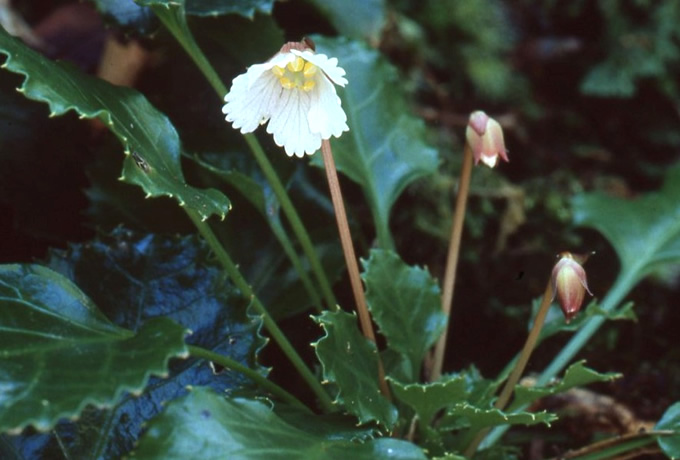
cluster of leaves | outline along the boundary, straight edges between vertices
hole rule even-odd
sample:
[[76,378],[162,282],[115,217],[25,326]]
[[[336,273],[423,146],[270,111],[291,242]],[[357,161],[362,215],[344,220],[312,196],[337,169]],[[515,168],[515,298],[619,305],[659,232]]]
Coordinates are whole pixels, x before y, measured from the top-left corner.
[[[408,185],[437,171],[438,152],[429,145],[424,122],[412,114],[397,70],[377,51],[361,40],[376,41],[387,18],[384,1],[361,2],[361,21],[351,20],[356,11],[337,1],[310,1],[344,38],[315,37],[319,50],[340,59],[351,81],[340,93],[351,130],[333,145],[338,169],[357,185],[368,206],[380,249],[372,250],[362,264],[368,306],[385,344],[378,347],[360,334],[355,314],[328,310],[314,317],[320,336],[313,344],[321,373],[338,413],[317,416],[277,400],[240,373],[217,369],[206,360],[189,359],[193,346],[219,353],[265,377],[268,371],[257,362],[265,341],[260,334],[264,319],[249,312],[247,301],[226,278],[205,242],[196,236],[163,236],[178,229],[165,210],[181,207],[203,219],[222,220],[217,232],[275,318],[287,317],[306,310],[312,303],[284,255],[298,248],[286,247],[279,203],[233,134],[208,135],[172,121],[137,90],[116,87],[67,65],[51,61],[0,30],[0,52],[6,56],[5,69],[21,77],[20,91],[26,98],[46,104],[55,117],[72,111],[82,118],[99,119],[110,131],[126,152],[121,168],[101,159],[91,167],[90,214],[94,225],[122,223],[144,231],[117,229],[64,251],[53,251],[42,264],[0,265],[0,328],[3,332],[0,394],[0,452],[3,458],[213,458],[459,458],[476,433],[489,428],[552,423],[556,414],[523,410],[534,401],[578,386],[614,379],[618,374],[594,372],[578,361],[568,367],[559,381],[552,382],[604,320],[630,316],[630,305],[620,305],[632,287],[651,272],[680,261],[680,216],[675,202],[680,186],[680,168],[669,170],[663,190],[631,202],[593,194],[578,195],[573,202],[576,223],[597,228],[615,247],[623,267],[611,293],[567,327],[561,318],[549,322],[542,339],[566,330],[579,332],[532,388],[518,386],[512,406],[503,412],[493,407],[495,393],[506,374],[486,380],[474,366],[421,384],[421,366],[448,322],[441,311],[439,285],[426,269],[406,264],[396,253],[390,222],[391,210]],[[186,17],[222,16],[219,27],[203,22],[205,36],[221,39],[225,23],[256,38],[238,59],[274,51],[284,35],[270,18],[274,0],[200,2],[151,0],[132,2],[93,0],[103,14],[143,35],[157,26],[156,14],[189,51],[193,45]],[[314,216],[328,212],[328,202],[304,167],[282,166],[299,207]],[[475,3],[451,2],[454,25],[474,16],[464,31],[500,54],[508,48],[500,36],[479,26],[489,20]],[[504,93],[513,80],[511,72],[499,72],[496,58],[480,59],[473,48],[460,48],[469,72],[489,98],[500,77]],[[312,231],[326,271],[338,274],[340,265],[330,218]],[[670,456],[680,455],[678,407],[676,403],[657,424],[659,446]],[[440,6],[430,3],[419,12],[443,32],[453,24],[436,21]],[[394,399],[382,395],[376,377],[380,356]],[[513,459],[513,452],[500,446],[481,454]],[[215,60],[234,51],[223,44],[211,53]],[[187,184],[185,168],[204,188]],[[154,201],[144,203],[137,188]],[[245,23],[234,15],[257,19]],[[198,153],[188,155],[187,144]]]

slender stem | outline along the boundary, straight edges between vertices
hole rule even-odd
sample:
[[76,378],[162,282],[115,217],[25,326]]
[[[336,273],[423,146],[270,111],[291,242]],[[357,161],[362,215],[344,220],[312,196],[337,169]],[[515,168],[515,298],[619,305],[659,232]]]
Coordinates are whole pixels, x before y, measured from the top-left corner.
[[271,381],[264,377],[254,370],[228,357],[200,347],[192,345],[187,345],[191,356],[211,361],[216,363],[224,367],[240,373],[244,375],[269,392],[283,400],[311,414],[313,413],[311,410],[291,394]]
[[[605,321],[605,317],[598,316],[590,319],[571,339],[567,344],[553,360],[549,366],[542,372],[537,381],[537,385],[544,385],[561,372]],[[630,270],[618,278],[600,305],[603,310],[608,312],[612,310],[621,303],[640,276],[640,271],[636,270]],[[483,447],[487,447],[493,445],[505,432],[510,427],[506,425],[494,428],[487,438],[484,440]],[[518,411],[523,409],[527,406],[521,406],[513,409]]]
[[[338,228],[342,247],[348,271],[352,289],[361,326],[364,336],[375,343],[376,341],[371,319],[367,306],[358,266],[357,260],[349,228],[341,190],[329,140],[322,140],[322,152],[331,196],[335,211]],[[378,353],[378,379],[381,391],[385,397],[391,398],[390,390],[386,383],[383,365]]]
[[[289,221],[294,233],[298,239],[314,273],[319,283],[325,301],[330,309],[335,309],[337,305],[329,280],[321,265],[308,233],[279,178],[255,136],[251,134],[245,134],[245,139],[280,203],[284,213]],[[227,94],[228,90],[194,39],[189,29],[184,15],[179,7],[154,6],[153,10],[166,27],[178,41],[194,62],[221,99]]]
[[182,156],[192,161],[201,167],[213,173],[227,184],[234,186],[253,206],[260,213],[267,223],[297,272],[304,287],[311,300],[312,304],[319,312],[323,312],[321,297],[315,284],[313,284],[288,234],[282,224],[278,213],[270,215],[268,207],[265,203],[260,203],[256,197],[250,196],[249,190],[241,188],[239,185],[240,181],[231,181],[229,177],[233,174],[221,170],[202,160],[196,155],[189,155],[183,152]]
[[191,209],[184,207],[185,211],[213,251],[232,281],[245,297],[251,299],[251,304],[255,311],[262,317],[264,326],[296,369],[314,392],[326,412],[332,411],[332,401],[319,382],[309,369],[262,304],[255,295],[250,286],[206,222],[202,221],[198,214]]
[[454,216],[453,218],[452,231],[443,284],[442,303],[442,309],[449,319],[446,328],[440,337],[435,348],[432,369],[429,373],[430,381],[436,381],[441,376],[451,318],[451,313],[457,267],[458,263],[462,233],[470,182],[473,160],[473,152],[466,142],[464,149],[462,166]]
[[228,91],[226,87],[222,82],[219,76],[199,47],[189,29],[186,20],[183,7],[177,6],[168,7],[164,5],[154,5],[152,8],[155,14],[178,41],[203,74],[210,84],[215,90],[221,99]]
[[[529,334],[515,366],[504,386],[497,400],[494,405],[495,409],[503,410],[506,406],[531,356],[542,329],[553,298],[553,293],[552,282],[548,281],[541,303],[531,330]],[[491,430],[486,429],[479,432],[464,452],[465,456],[470,457],[474,454],[482,440]]]
[[277,174],[256,138],[253,134],[245,134],[244,137],[260,167],[278,199],[282,209],[289,222],[294,233],[298,239],[314,273],[320,286],[322,293],[328,307],[333,310],[337,309],[337,302],[333,293],[328,279],[318,257],[308,233]]
[[550,280],[547,285],[538,311],[531,330],[516,364],[495,404],[496,408],[501,410],[505,408],[514,390],[515,386],[519,380],[528,362],[538,340],[553,298],[553,292],[552,283]]
[[320,314],[323,311],[322,302],[319,294],[304,268],[301,260],[294,248],[290,239],[283,226],[279,223],[270,223],[270,227],[275,236],[278,240],[298,274],[303,285],[313,305]]

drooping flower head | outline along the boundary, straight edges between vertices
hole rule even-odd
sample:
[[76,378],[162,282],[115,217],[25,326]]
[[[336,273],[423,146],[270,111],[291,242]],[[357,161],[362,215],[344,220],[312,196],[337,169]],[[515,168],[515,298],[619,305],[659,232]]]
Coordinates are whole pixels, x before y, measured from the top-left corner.
[[492,168],[496,165],[499,155],[505,162],[509,161],[505,147],[502,128],[497,121],[487,116],[485,112],[481,111],[475,111],[470,116],[466,132],[466,140],[473,152],[476,166],[480,160],[487,165]]
[[558,255],[559,260],[553,269],[551,279],[553,291],[557,297],[567,323],[577,314],[581,307],[586,291],[592,296],[587,284],[586,273],[582,266],[590,255],[575,255],[568,252],[564,252]]
[[286,43],[278,53],[267,62],[250,66],[247,71],[234,79],[230,92],[224,98],[226,103],[222,110],[229,122],[243,133],[253,132],[258,126],[268,122],[266,130],[273,135],[276,144],[283,147],[287,155],[301,157],[315,153],[320,147],[322,141],[332,136],[339,137],[344,131],[348,131],[347,118],[335,89],[336,84],[344,87],[347,83],[344,69],[338,66],[338,59],[315,53],[310,40]]

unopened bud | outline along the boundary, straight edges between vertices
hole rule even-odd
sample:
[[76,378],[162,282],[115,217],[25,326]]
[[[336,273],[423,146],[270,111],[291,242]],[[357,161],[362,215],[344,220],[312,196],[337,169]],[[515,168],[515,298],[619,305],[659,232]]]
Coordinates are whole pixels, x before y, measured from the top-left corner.
[[499,155],[505,162],[509,161],[505,147],[502,128],[497,121],[487,116],[485,112],[481,111],[475,111],[470,116],[466,132],[466,140],[469,146],[472,150],[476,165],[480,160],[487,165],[492,168],[496,165]]
[[587,284],[586,273],[582,266],[590,255],[575,255],[568,252],[564,252],[558,255],[559,260],[553,269],[551,281],[554,294],[557,297],[567,323],[578,313],[584,300],[585,292],[587,292],[592,296]]

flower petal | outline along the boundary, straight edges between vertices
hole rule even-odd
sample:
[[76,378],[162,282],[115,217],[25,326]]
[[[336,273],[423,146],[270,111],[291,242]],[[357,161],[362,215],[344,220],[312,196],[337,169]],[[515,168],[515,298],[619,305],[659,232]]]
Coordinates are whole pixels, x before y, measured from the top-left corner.
[[313,133],[319,133],[322,139],[328,139],[332,136],[339,137],[345,131],[349,130],[347,123],[347,116],[342,108],[340,98],[337,96],[334,85],[324,76],[320,76],[317,81],[317,84],[312,92],[311,105],[307,117],[310,130]]
[[265,123],[270,117],[280,95],[282,88],[276,76],[270,72],[261,73],[257,79],[250,81],[248,73],[240,75],[234,79],[231,90],[225,97],[226,104],[222,108],[226,120],[233,123],[233,127],[244,133],[252,132],[261,124]]
[[287,155],[303,157],[305,153],[310,155],[316,152],[321,146],[321,134],[311,132],[306,118],[311,104],[312,93],[296,90],[284,90],[272,110],[271,119],[267,126],[267,132],[273,135],[275,143],[285,149]]
[[343,87],[348,83],[345,77],[346,73],[344,69],[338,66],[338,62],[337,58],[329,58],[323,54],[316,54],[309,51],[290,50],[294,55],[299,56],[315,65],[321,69],[333,83]]

